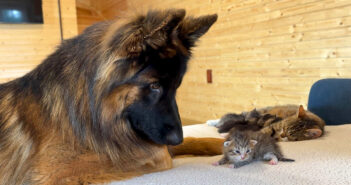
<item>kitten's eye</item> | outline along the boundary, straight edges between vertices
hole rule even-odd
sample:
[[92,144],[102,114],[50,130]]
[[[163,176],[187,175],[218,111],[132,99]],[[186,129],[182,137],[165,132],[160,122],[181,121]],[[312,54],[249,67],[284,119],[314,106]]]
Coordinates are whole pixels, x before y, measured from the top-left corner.
[[251,151],[249,148],[246,152],[246,153],[250,153]]
[[155,82],[150,84],[150,88],[154,90],[160,89],[161,86],[159,82]]
[[240,151],[238,150],[236,150],[235,153],[240,154]]

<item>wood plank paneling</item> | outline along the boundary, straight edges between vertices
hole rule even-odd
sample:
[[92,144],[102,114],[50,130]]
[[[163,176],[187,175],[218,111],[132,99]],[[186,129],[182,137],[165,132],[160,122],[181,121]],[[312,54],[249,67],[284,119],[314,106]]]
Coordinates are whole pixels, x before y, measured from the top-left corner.
[[102,11],[102,6],[101,2],[103,2],[104,1],[84,0],[76,0],[77,21],[78,25],[78,32],[81,33],[85,30],[84,29],[91,25],[100,21],[106,20],[103,14],[101,13]]
[[[239,112],[257,107],[280,104],[307,104],[309,89],[314,82],[322,78],[351,78],[351,1],[347,0],[221,0],[189,0],[185,1],[171,0],[158,0],[140,1],[134,0],[113,2],[108,0],[106,7],[113,5],[114,9],[105,9],[106,17],[110,18],[128,10],[143,9],[185,8],[188,14],[200,15],[214,13],[218,13],[219,17],[218,21],[202,39],[198,47],[194,49],[194,56],[190,63],[189,69],[178,92],[177,97],[180,113],[183,120],[193,120],[202,121],[217,118],[228,112]],[[212,69],[213,84],[206,84],[206,69]]]
[[105,19],[93,12],[94,11],[78,8],[77,9],[77,19],[78,29],[78,33],[82,33],[84,30],[85,29],[91,25],[100,21],[102,21]]
[[[5,82],[23,75],[31,70],[39,64],[46,56],[50,54],[61,41],[59,20],[58,1],[56,0],[43,0],[42,4],[44,20],[44,24],[0,24],[0,83]],[[75,0],[61,0],[62,27],[64,40],[77,34],[76,12],[75,7]]]

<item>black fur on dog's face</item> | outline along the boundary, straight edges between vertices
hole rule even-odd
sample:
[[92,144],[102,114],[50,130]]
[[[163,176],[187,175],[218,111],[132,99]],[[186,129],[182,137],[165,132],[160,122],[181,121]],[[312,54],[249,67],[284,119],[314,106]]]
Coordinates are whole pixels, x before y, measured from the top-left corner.
[[144,136],[159,144],[168,144],[172,145],[181,144],[183,138],[180,118],[176,101],[176,91],[181,82],[186,69],[186,61],[188,57],[184,56],[176,56],[176,57],[165,59],[156,58],[150,57],[150,64],[144,68],[131,80],[138,85],[140,90],[140,98],[129,106],[125,111],[125,115],[131,123],[132,127],[139,135]]

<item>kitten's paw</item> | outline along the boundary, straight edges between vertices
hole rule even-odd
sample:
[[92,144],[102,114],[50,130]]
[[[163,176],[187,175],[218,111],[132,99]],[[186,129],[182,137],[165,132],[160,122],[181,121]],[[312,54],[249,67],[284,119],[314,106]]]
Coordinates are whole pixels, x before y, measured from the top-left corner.
[[277,165],[278,163],[279,162],[275,159],[271,159],[269,162],[270,165]]
[[218,161],[211,164],[214,166],[219,166],[220,165]]
[[217,127],[218,123],[219,123],[219,119],[215,120],[210,120],[206,121],[206,123],[207,125]]
[[228,133],[220,133],[220,136],[224,138],[226,138],[228,135]]
[[229,164],[228,167],[229,168],[233,169],[236,168],[238,168],[233,164]]

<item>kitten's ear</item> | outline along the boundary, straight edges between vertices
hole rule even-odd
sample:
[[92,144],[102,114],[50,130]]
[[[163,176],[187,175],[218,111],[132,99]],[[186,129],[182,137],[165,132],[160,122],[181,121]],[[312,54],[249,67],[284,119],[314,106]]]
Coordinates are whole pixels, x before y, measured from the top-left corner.
[[192,17],[188,17],[183,20],[179,26],[178,30],[179,32],[179,37],[185,46],[189,48],[194,46],[195,42],[204,34],[208,31],[211,26],[215,23],[218,17],[217,14],[215,14],[211,15],[201,16],[196,18]]
[[229,133],[220,133],[220,136],[224,138],[226,138],[227,137]]
[[255,146],[257,144],[257,140],[250,140],[250,144],[251,146]]
[[231,141],[225,141],[224,143],[224,147],[228,147],[230,145]]
[[306,137],[312,139],[314,139],[320,137],[322,134],[322,130],[315,128],[313,129],[307,129],[304,134],[305,136]]
[[306,114],[306,112],[304,108],[303,109],[303,105],[300,105],[299,107],[298,114],[298,118],[301,118],[305,116]]

